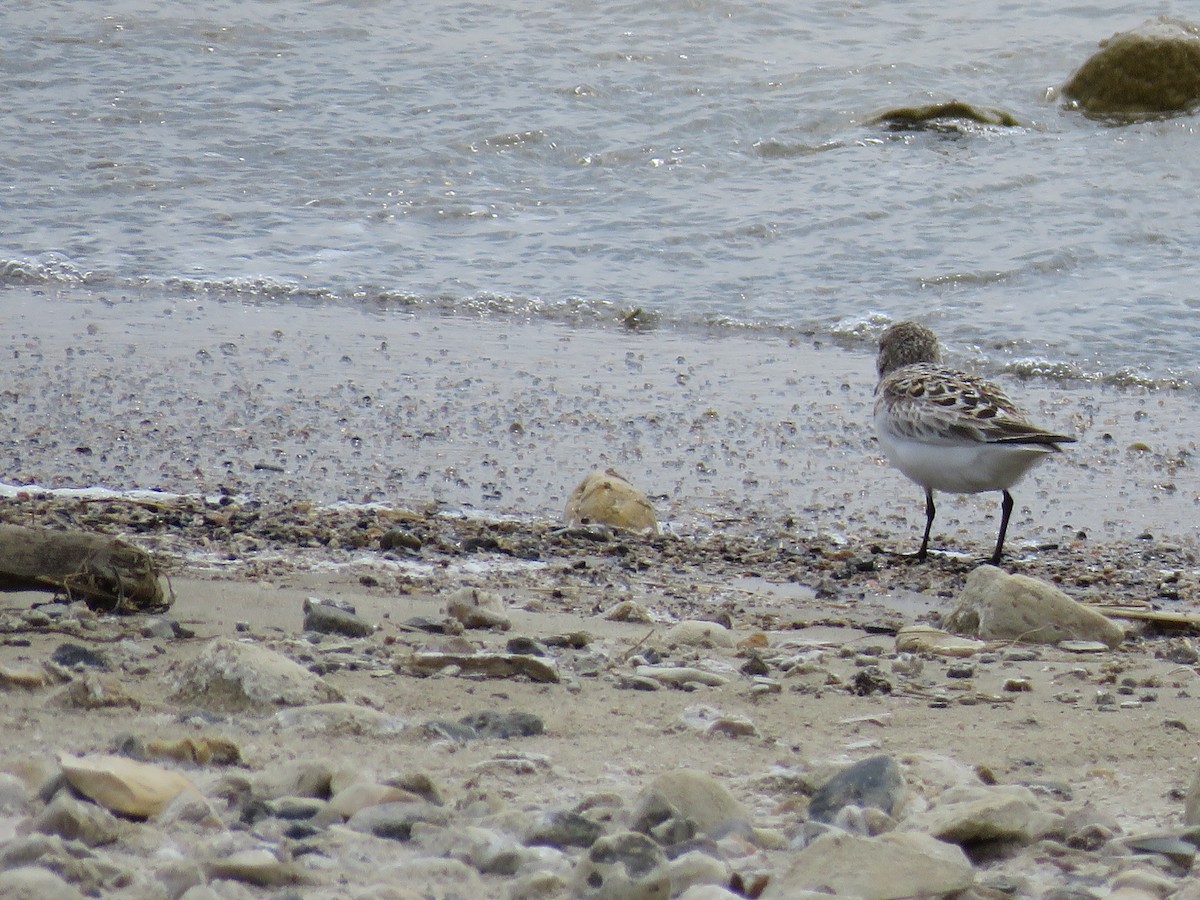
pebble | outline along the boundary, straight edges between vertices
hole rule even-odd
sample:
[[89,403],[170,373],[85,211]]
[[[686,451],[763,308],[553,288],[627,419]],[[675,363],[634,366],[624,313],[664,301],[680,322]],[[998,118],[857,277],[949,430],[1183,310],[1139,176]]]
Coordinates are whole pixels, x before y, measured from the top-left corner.
[[666,856],[657,844],[644,834],[633,832],[621,832],[598,839],[576,865],[571,882],[571,896],[580,900],[667,900],[671,890],[671,879]]
[[324,634],[335,634],[353,638],[363,638],[371,636],[375,631],[375,626],[358,616],[353,609],[349,610],[344,609],[332,602],[315,598],[310,598],[304,601],[304,630]]
[[728,678],[718,674],[697,668],[681,666],[652,666],[646,665],[636,667],[635,673],[638,677],[647,678],[672,687],[685,688],[689,686],[698,686],[717,687],[728,683]]
[[830,822],[841,808],[850,804],[862,807],[875,807],[894,817],[904,798],[905,784],[903,775],[897,762],[890,756],[879,755],[867,758],[840,771],[822,785],[810,800],[808,811],[810,819],[821,822]]

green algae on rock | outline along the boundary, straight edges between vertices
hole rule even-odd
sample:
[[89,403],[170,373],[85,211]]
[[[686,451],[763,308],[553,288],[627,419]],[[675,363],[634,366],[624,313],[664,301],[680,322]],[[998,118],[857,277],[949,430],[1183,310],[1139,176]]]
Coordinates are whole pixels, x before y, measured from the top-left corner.
[[894,108],[878,114],[867,121],[872,125],[884,125],[896,130],[961,130],[961,123],[972,123],[989,126],[1014,127],[1020,124],[1014,116],[1001,110],[977,107],[964,101],[952,100],[920,106]]
[[1072,105],[1089,116],[1139,119],[1144,117],[1192,112],[1200,103],[1200,28],[1178,19],[1163,16],[1147,21],[1131,31],[1119,33],[1100,43],[1101,49],[1088,59],[1071,77],[1062,88],[1063,95],[1072,101]]

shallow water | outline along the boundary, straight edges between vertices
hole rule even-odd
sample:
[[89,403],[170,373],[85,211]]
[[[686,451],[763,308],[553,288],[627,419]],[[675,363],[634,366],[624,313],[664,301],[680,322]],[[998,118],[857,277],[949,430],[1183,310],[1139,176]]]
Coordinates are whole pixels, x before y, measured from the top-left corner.
[[[514,313],[587,323],[634,308],[719,333],[764,325],[788,335],[836,335],[865,351],[888,318],[918,316],[940,330],[960,362],[1066,378],[1200,382],[1191,324],[1197,303],[1190,261],[1200,233],[1193,207],[1200,183],[1191,117],[1113,128],[1083,119],[1048,96],[1104,38],[1168,7],[1131,14],[1126,4],[935,4],[926,0],[901,5],[684,0],[652,4],[559,2],[220,2],[203,5],[58,0],[10,10],[0,67],[5,145],[0,152],[0,284],[81,287],[106,300],[244,296],[389,308],[431,307],[505,319]],[[889,132],[864,122],[885,108],[953,98],[1010,111],[1023,126],[952,135]]]

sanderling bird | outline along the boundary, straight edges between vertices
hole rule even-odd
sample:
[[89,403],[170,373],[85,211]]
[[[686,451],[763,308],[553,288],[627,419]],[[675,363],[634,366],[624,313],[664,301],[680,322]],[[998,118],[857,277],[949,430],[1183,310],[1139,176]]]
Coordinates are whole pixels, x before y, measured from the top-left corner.
[[880,338],[877,364],[879,379],[875,392],[874,420],[879,442],[889,461],[911,480],[925,489],[926,525],[917,560],[925,560],[935,513],[933,492],[974,493],[998,490],[1002,493],[1002,515],[992,563],[999,563],[1014,501],[1008,490],[1034,465],[1076,438],[1037,428],[999,387],[983,379],[942,366],[937,337],[927,328],[911,321],[891,325]]

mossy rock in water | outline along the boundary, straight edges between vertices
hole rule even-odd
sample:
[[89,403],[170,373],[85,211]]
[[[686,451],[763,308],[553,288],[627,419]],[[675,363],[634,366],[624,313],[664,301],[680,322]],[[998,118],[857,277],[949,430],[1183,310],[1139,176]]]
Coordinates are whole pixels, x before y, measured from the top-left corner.
[[1064,85],[1061,92],[1086,114],[1104,117],[1139,117],[1189,112],[1200,106],[1200,28],[1174,18],[1163,16],[1148,21],[1132,31],[1119,33],[1100,43],[1101,49],[1083,64]]
[[912,107],[902,107],[889,110],[875,116],[867,123],[873,125],[884,125],[895,130],[961,130],[960,123],[966,122],[992,126],[1010,127],[1020,125],[1012,115],[1000,110],[980,108],[965,102],[954,100],[945,102]]

